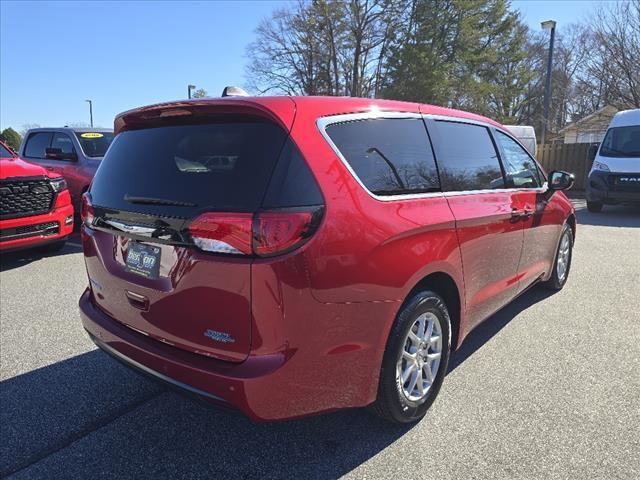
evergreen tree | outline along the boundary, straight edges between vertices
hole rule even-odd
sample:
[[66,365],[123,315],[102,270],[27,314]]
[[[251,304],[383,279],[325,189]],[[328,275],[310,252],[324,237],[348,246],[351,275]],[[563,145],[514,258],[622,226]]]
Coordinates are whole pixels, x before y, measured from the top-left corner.
[[20,134],[10,127],[3,130],[0,134],[0,139],[15,151],[19,149],[22,140]]

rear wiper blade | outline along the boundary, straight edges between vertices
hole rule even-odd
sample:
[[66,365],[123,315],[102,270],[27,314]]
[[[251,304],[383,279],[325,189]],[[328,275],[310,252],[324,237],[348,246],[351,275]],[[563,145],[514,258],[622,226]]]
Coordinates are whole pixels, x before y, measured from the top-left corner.
[[162,205],[168,206],[189,207],[193,207],[198,206],[194,203],[153,197],[133,196],[125,193],[124,200],[130,203],[135,204]]

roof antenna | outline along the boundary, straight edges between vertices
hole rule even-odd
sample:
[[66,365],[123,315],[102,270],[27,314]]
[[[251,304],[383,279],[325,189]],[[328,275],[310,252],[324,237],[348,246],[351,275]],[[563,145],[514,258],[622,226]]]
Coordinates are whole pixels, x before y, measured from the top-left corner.
[[223,97],[236,96],[249,96],[249,95],[246,91],[239,87],[233,86],[228,86],[224,88],[224,89],[221,96]]

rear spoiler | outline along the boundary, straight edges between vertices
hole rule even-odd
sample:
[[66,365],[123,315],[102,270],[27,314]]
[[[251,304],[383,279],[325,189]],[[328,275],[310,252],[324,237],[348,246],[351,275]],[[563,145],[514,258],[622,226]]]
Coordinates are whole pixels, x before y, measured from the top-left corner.
[[183,117],[190,117],[195,118],[206,116],[233,114],[243,114],[261,117],[273,121],[283,127],[286,131],[290,132],[296,114],[296,103],[289,97],[259,97],[259,99],[238,97],[225,97],[220,99],[194,99],[157,104],[126,111],[116,116],[114,123],[114,134],[116,135],[122,131],[139,128],[145,126],[157,126],[166,124],[168,118]]

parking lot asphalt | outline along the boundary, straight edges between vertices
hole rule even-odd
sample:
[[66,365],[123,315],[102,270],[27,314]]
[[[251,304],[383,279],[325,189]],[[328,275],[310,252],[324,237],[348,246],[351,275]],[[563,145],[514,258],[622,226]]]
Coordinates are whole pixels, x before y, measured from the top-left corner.
[[133,373],[95,349],[80,325],[76,303],[87,282],[77,237],[58,255],[45,257],[29,251],[2,257],[0,276],[0,476],[15,478],[334,478],[338,477],[426,479],[497,478],[640,478],[640,209],[615,207],[593,215],[584,209],[584,201],[576,201],[579,224],[571,274],[565,289],[555,295],[536,287],[477,328],[452,358],[449,373],[438,398],[424,420],[413,427],[393,427],[361,410],[349,410],[285,423],[255,424],[241,416],[215,410],[172,392]]

